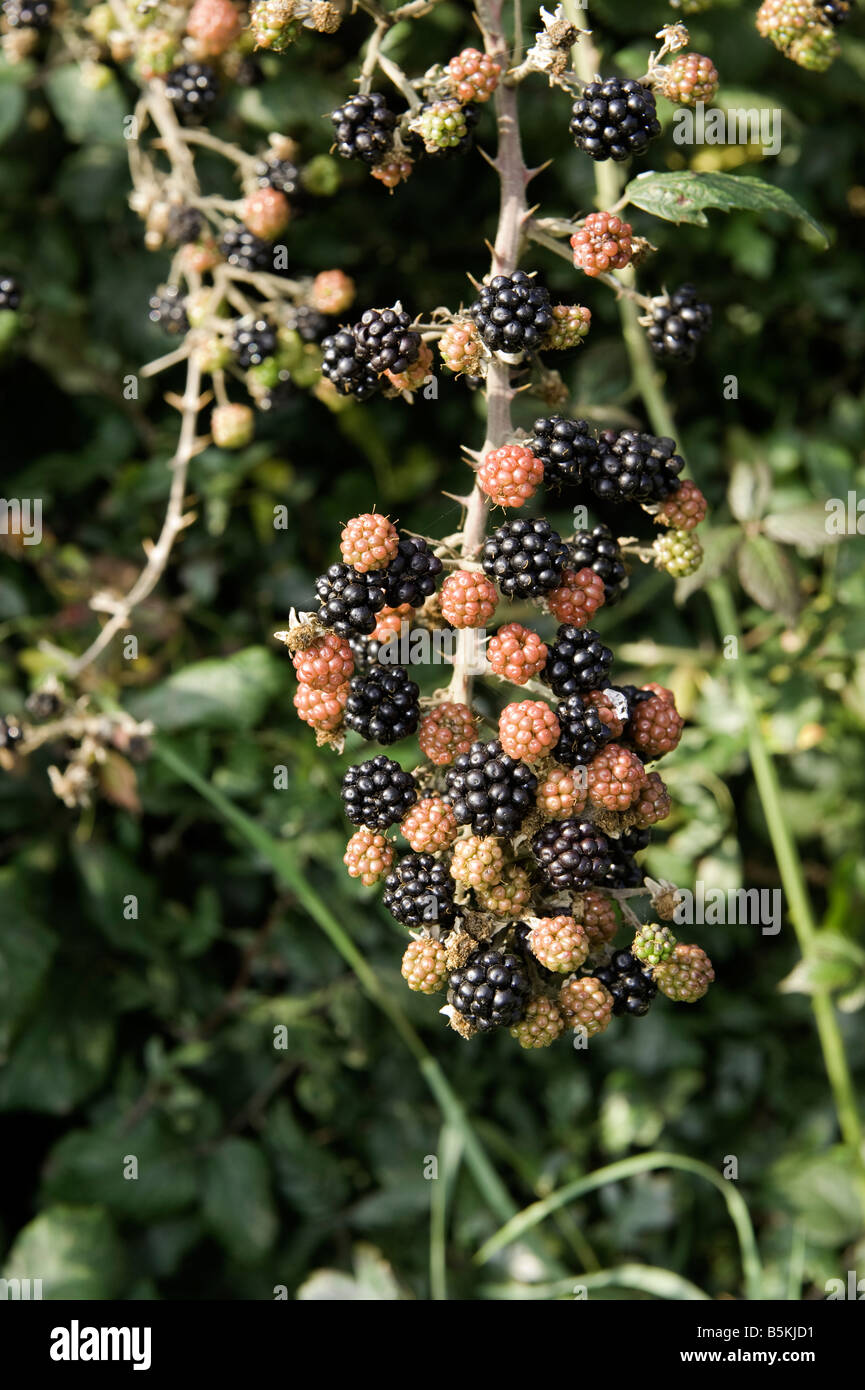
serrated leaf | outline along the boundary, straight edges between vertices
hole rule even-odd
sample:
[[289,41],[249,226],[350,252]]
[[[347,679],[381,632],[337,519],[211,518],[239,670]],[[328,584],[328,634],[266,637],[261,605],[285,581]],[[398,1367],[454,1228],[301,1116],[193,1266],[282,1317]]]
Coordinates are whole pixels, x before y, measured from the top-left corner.
[[788,193],[774,185],[752,176],[686,170],[674,172],[649,172],[639,175],[628,184],[625,194],[631,204],[665,220],[702,226],[709,225],[704,209],[711,208],[727,212],[737,209],[780,212],[803,222],[821,238],[824,246],[829,244],[824,230]]
[[737,520],[744,522],[760,518],[768,502],[771,492],[771,473],[764,461],[750,462],[740,459],[734,463],[728,486],[727,496],[731,511]]
[[703,545],[703,562],[694,574],[677,581],[675,592],[676,604],[681,605],[695,592],[720,575],[732,561],[737,547],[742,540],[743,534],[739,526],[714,527],[700,537]]
[[828,544],[837,542],[840,538],[837,534],[830,533],[827,527],[827,514],[825,506],[820,503],[808,503],[766,516],[763,523],[764,532],[774,540],[801,547],[806,550],[817,550]]
[[798,587],[792,567],[784,552],[772,541],[761,535],[754,535],[746,538],[738,553],[738,569],[740,581],[747,594],[762,607],[770,612],[778,612],[789,622],[794,622],[800,607]]

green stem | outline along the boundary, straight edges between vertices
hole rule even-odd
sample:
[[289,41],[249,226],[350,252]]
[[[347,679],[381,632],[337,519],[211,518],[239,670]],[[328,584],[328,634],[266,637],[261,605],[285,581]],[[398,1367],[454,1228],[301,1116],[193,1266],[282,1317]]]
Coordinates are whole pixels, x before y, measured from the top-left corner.
[[620,1288],[646,1293],[658,1299],[682,1301],[709,1301],[710,1295],[690,1281],[667,1269],[636,1264],[626,1264],[612,1268],[581,1275],[578,1280],[571,1278],[544,1284],[519,1285],[515,1284],[486,1286],[484,1293],[489,1300],[558,1300],[575,1297],[577,1288],[588,1293],[595,1289]]

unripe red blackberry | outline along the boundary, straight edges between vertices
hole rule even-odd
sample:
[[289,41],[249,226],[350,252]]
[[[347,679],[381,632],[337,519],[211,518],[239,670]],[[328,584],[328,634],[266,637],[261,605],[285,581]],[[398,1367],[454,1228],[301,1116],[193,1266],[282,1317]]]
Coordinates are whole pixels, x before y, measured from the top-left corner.
[[[654,696],[675,707],[676,702],[673,691],[660,685],[656,682],[648,682],[637,692],[644,700]],[[643,700],[637,699],[636,704],[640,704]],[[629,717],[633,718],[633,710]]]
[[613,940],[619,929],[619,922],[613,902],[606,893],[595,890],[582,893],[579,914],[583,926],[587,934],[591,951],[597,952]]
[[233,449],[244,447],[252,440],[255,429],[254,413],[250,407],[242,404],[228,404],[214,407],[211,416],[211,431],[214,443],[220,448]]
[[477,471],[477,484],[494,504],[504,507],[519,507],[533,495],[544,479],[544,466],[527,447],[513,444],[504,446],[487,453]]
[[459,831],[452,807],[439,796],[434,795],[421,799],[414,805],[401,823],[400,830],[414,851],[434,853],[448,848],[456,838]]
[[319,272],[315,277],[310,294],[310,303],[319,312],[330,315],[336,315],[345,311],[353,302],[356,291],[354,281],[340,269]]
[[498,595],[494,585],[483,574],[467,571],[455,571],[445,580],[440,591],[441,613],[445,620],[458,629],[484,627],[495,611],[498,601]]
[[447,952],[443,944],[427,937],[411,941],[402,958],[401,973],[411,990],[427,994],[433,994],[443,989],[448,977]]
[[509,623],[500,628],[487,645],[487,657],[491,670],[497,675],[520,687],[543,669],[547,656],[547,647],[538,634],[518,623]]
[[450,869],[451,875],[456,882],[468,887],[492,886],[498,883],[502,876],[505,861],[503,848],[496,838],[471,835],[457,841],[454,846]]
[[565,351],[580,345],[589,332],[591,324],[591,310],[579,305],[560,304],[552,307],[553,323],[544,340],[544,348],[554,351]]
[[568,981],[563,985],[559,994],[559,1006],[567,1025],[574,1028],[581,1026],[585,1028],[587,1036],[591,1037],[606,1030],[612,1018],[613,997],[602,983],[596,978],[589,976]]
[[584,707],[593,709],[611,738],[619,738],[624,732],[625,722],[612,701],[611,696],[607,694],[606,690],[597,689],[582,692],[581,697]]
[[710,103],[716,94],[720,77],[710,58],[694,53],[678,53],[664,71],[660,86],[661,93],[670,101],[687,106],[696,106],[697,102]]
[[195,0],[187,19],[187,33],[197,41],[202,56],[217,56],[223,53],[240,34],[242,25],[240,14],[230,0]]
[[636,933],[631,948],[632,953],[646,966],[655,967],[667,962],[672,958],[677,942],[675,937],[669,927],[652,923],[642,925]]
[[559,622],[577,628],[586,628],[594,614],[605,602],[605,588],[603,579],[592,569],[587,567],[577,571],[565,568],[560,585],[546,596],[550,610]]
[[422,752],[435,766],[445,766],[453,763],[457,756],[468,753],[474,742],[477,732],[476,719],[467,705],[455,702],[442,702],[422,717],[417,738]]
[[484,350],[476,326],[468,320],[457,320],[445,329],[438,343],[438,347],[444,366],[456,375],[465,374],[472,377],[481,375],[484,358]]
[[392,155],[370,169],[370,175],[391,191],[409,178],[414,167],[414,162],[408,157]]
[[398,530],[388,518],[376,513],[366,513],[352,518],[341,532],[340,550],[344,561],[361,574],[385,569],[397,554],[399,539]]
[[519,918],[532,900],[532,886],[530,876],[524,867],[518,863],[506,864],[499,882],[493,885],[481,884],[475,888],[476,898],[481,909],[497,915],[514,919]]
[[550,971],[567,974],[581,966],[585,960],[589,950],[589,939],[584,927],[571,916],[563,915],[540,920],[532,929],[528,938],[529,950]]
[[654,695],[647,700],[640,702],[634,710],[629,728],[629,737],[635,748],[646,758],[656,759],[673,750],[678,746],[685,722],[678,713],[674,704]]
[[307,647],[294,653],[291,658],[299,682],[319,690],[333,692],[345,686],[354,672],[354,658],[348,642],[331,631],[316,639]]
[[510,1035],[525,1049],[534,1049],[549,1046],[561,1035],[566,1025],[560,1010],[554,1000],[542,995],[530,999],[522,1020],[510,1029]]
[[602,806],[611,811],[622,811],[628,809],[638,798],[642,789],[647,785],[647,778],[642,761],[634,752],[615,743],[610,743],[597,754],[588,765],[587,773],[589,801],[596,806]]
[[694,533],[683,530],[672,530],[657,537],[652,546],[655,567],[664,570],[674,578],[683,578],[695,573],[701,566],[703,558],[702,546]]
[[472,102],[483,103],[490,99],[497,87],[502,67],[490,55],[473,48],[467,48],[450,60],[447,66],[447,71],[456,99],[462,103]]
[[359,878],[364,886],[372,886],[391,868],[394,858],[394,848],[382,833],[373,831],[367,828],[361,828],[354,833],[348,842],[343,859],[351,878]]
[[677,490],[661,503],[654,518],[657,523],[682,531],[689,531],[702,522],[706,515],[707,505],[705,497],[693,481],[686,479],[681,482]]
[[291,207],[284,194],[271,187],[257,188],[243,200],[240,212],[241,219],[246,227],[256,236],[264,240],[271,241],[283,231],[288,224],[291,214]]
[[370,642],[380,643],[385,642],[392,636],[400,633],[404,622],[410,622],[414,612],[412,606],[408,604],[401,604],[393,608],[386,606],[376,613],[376,624],[369,638]]
[[342,726],[349,687],[347,683],[334,691],[322,690],[312,686],[300,684],[292,699],[299,717],[318,732],[334,732]]
[[543,781],[539,784],[536,797],[537,807],[542,813],[555,819],[569,819],[584,810],[587,798],[587,789],[582,779],[571,767],[553,766]]
[[715,975],[710,959],[699,946],[679,943],[675,947],[671,958],[654,969],[654,977],[659,989],[669,998],[677,1002],[695,1002],[704,996]]
[[552,709],[544,701],[527,700],[507,705],[502,711],[499,721],[499,740],[504,751],[512,758],[531,764],[547,756],[558,741],[560,734],[559,723]]
[[638,818],[635,823],[640,828],[647,828],[667,818],[671,814],[672,805],[668,790],[657,772],[648,773],[648,779],[632,809]]
[[623,269],[629,264],[632,256],[632,226],[614,215],[604,211],[587,215],[582,225],[570,239],[575,266],[591,277],[616,269]]

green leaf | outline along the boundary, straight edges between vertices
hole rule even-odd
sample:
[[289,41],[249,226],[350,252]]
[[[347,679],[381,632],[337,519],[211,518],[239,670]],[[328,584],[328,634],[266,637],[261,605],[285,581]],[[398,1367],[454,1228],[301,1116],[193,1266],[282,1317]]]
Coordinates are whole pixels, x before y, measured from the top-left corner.
[[839,1146],[829,1152],[811,1156],[795,1153],[784,1158],[772,1169],[772,1176],[779,1192],[793,1208],[804,1235],[820,1247],[841,1247],[859,1233],[861,1205],[859,1200],[854,1156],[850,1151]]
[[57,943],[57,937],[40,923],[29,910],[20,877],[12,866],[0,870],[0,1052],[7,1052],[16,1021],[25,1015],[39,993]]
[[745,590],[752,599],[769,612],[778,612],[789,622],[795,621],[799,610],[799,595],[795,575],[788,559],[782,550],[772,541],[760,534],[747,537],[738,554],[738,568],[740,581]]
[[269,701],[279,693],[287,679],[286,667],[265,647],[250,647],[223,659],[201,661],[176,672],[160,684],[128,699],[128,707],[137,720],[151,719],[161,732],[193,727],[245,729],[254,727],[260,720]]
[[68,138],[75,143],[125,145],[123,121],[130,113],[120,85],[113,77],[96,91],[82,80],[81,68],[75,63],[58,67],[46,77],[45,85],[50,103]]
[[828,544],[837,542],[840,538],[837,534],[830,533],[827,527],[827,512],[824,504],[816,502],[794,507],[767,516],[763,524],[765,533],[774,540],[797,546],[808,551],[817,551]]
[[728,485],[727,495],[731,511],[738,521],[745,522],[757,519],[762,515],[771,493],[771,474],[766,464],[761,461],[753,463],[740,459],[734,463]]
[[780,212],[802,221],[819,236],[824,246],[829,244],[823,228],[787,193],[774,185],[751,176],[685,170],[669,173],[649,172],[639,175],[626,186],[625,195],[631,204],[665,220],[702,226],[709,225],[703,209],[712,208],[727,212],[736,209]]
[[104,1001],[82,999],[80,979],[74,991],[60,981],[54,983],[17,1037],[10,1056],[0,1071],[0,1111],[20,1109],[60,1115],[69,1113],[103,1081],[111,1058],[114,1034],[113,1026],[106,1014]]
[[273,1245],[278,1231],[278,1220],[271,1191],[268,1167],[260,1148],[248,1139],[231,1138],[224,1141],[208,1158],[204,1181],[204,1218],[211,1232],[239,1264],[253,1264],[259,1261]]
[[[164,936],[165,924],[157,908],[155,885],[135,864],[133,860],[113,845],[89,841],[73,845],[74,859],[84,885],[90,920],[113,946],[120,950],[133,951],[143,955],[154,955],[156,943]],[[134,906],[126,900],[133,897],[138,901]],[[128,916],[134,910],[136,917]]]
[[26,106],[26,91],[20,86],[3,80],[0,84],[0,145],[17,129]]
[[122,1249],[109,1214],[99,1206],[81,1207],[58,1205],[46,1209],[20,1232],[8,1255],[2,1276],[7,1279],[41,1279],[44,1300],[102,1301],[115,1297],[121,1284],[123,1265]]
[[[66,1202],[85,1205],[98,1202],[120,1217],[145,1224],[171,1216],[191,1206],[198,1196],[199,1177],[198,1162],[190,1145],[178,1141],[158,1115],[150,1113],[129,1131],[114,1127],[71,1132],[52,1149],[44,1172],[43,1195],[49,1202]],[[126,1175],[134,1172],[129,1158],[137,1159],[137,1176]]]
[[817,991],[842,989],[857,992],[865,980],[865,951],[854,942],[839,933],[823,930],[817,936],[811,950],[778,985],[779,990],[786,993],[800,993],[812,995]]

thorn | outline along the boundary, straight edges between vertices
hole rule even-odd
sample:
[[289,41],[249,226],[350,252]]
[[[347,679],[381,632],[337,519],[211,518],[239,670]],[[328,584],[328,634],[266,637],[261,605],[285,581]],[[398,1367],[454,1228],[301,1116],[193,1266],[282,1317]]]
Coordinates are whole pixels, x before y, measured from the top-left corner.
[[468,278],[476,291],[480,292],[482,285],[470,272],[466,272]]
[[499,172],[498,162],[491,156],[480,146],[476,146],[477,151],[492,168],[498,172]]
[[537,176],[552,165],[554,160],[550,159],[531,169],[526,169],[524,173],[524,182],[526,186]]
[[471,500],[471,496],[462,496],[450,493],[443,490],[442,495],[456,502],[463,508],[467,508]]

